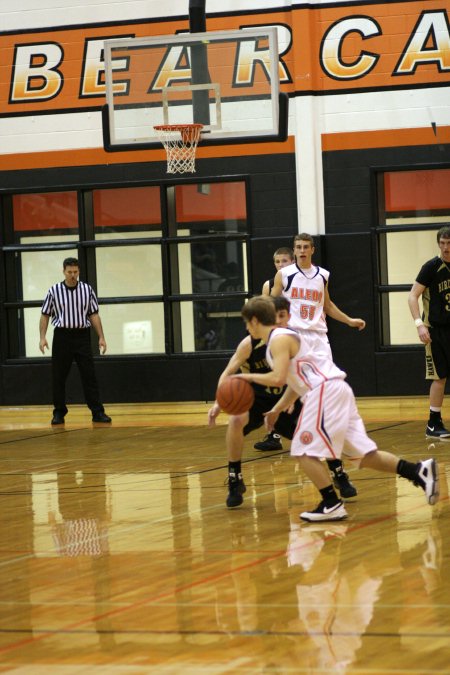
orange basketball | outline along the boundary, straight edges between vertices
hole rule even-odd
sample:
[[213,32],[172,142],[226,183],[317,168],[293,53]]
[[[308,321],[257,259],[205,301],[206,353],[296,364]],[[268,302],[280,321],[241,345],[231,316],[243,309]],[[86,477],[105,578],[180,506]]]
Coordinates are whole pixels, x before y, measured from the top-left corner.
[[241,414],[249,410],[253,404],[254,400],[254,390],[250,383],[243,379],[231,376],[226,378],[218,387],[216,393],[216,399],[222,410],[231,415],[236,415]]

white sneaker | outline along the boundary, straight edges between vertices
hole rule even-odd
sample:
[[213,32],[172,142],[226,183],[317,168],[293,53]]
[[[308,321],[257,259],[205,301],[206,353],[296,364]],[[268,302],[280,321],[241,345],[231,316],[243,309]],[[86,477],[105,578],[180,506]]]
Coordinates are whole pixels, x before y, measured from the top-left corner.
[[311,522],[322,521],[333,521],[346,519],[348,515],[342,501],[332,506],[327,506],[323,500],[316,508],[314,511],[308,512],[307,511],[300,514],[300,519]]
[[437,503],[439,499],[439,481],[437,465],[434,459],[429,459],[420,462],[417,474],[418,480],[414,483],[424,489],[426,495],[427,503],[433,505]]

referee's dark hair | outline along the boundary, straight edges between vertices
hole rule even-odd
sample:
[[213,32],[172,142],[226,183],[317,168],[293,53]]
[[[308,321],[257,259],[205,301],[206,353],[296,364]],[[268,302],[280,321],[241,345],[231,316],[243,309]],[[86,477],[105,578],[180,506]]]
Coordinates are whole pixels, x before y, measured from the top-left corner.
[[73,257],[69,257],[69,258],[64,259],[63,264],[63,269],[64,269],[69,266],[74,266],[79,268],[79,260]]

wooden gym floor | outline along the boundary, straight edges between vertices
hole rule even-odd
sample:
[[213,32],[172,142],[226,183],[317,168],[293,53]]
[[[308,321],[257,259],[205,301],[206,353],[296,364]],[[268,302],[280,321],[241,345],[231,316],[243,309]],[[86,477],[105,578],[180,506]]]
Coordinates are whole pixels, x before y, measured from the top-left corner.
[[417,674],[450,673],[450,443],[424,440],[427,399],[362,399],[358,403],[370,434],[381,448],[413,461],[433,455],[439,461],[442,500],[434,508],[427,505],[422,491],[398,477],[366,471],[349,470],[359,496],[346,504],[350,519],[337,523],[301,524],[299,512],[318,503],[318,495],[289,454],[287,440],[282,451],[256,452],[252,444],[264,435],[255,431],[246,441],[243,469],[247,490],[242,508],[226,510],[225,414],[216,429],[206,427],[207,404],[107,405],[114,424],[95,428],[85,407],[72,405],[65,427],[50,428],[50,407],[0,408],[0,672],[18,675],[142,674],[306,673]]

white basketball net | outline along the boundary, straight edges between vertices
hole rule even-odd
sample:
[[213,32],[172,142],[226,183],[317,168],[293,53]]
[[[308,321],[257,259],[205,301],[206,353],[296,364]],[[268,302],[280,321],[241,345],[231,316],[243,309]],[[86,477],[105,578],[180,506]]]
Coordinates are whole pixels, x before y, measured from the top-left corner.
[[180,173],[195,173],[195,162],[196,150],[203,126],[202,124],[184,124],[182,125],[163,125],[153,126],[156,132],[167,153],[167,173],[171,174]]

